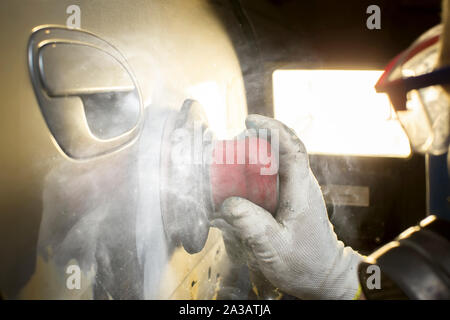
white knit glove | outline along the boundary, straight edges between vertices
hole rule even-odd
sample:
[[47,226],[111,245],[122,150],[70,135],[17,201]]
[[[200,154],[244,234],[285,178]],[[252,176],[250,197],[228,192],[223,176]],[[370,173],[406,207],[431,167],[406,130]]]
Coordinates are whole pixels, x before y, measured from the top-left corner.
[[246,121],[247,129],[257,129],[279,130],[279,208],[274,218],[269,212],[247,200],[236,197],[229,198],[223,203],[217,220],[212,224],[222,229],[227,246],[227,251],[232,251],[235,257],[245,255],[251,269],[260,271],[274,286],[287,293],[302,299],[352,299],[358,291],[357,267],[362,257],[337,239],[327,215],[326,208],[320,188],[310,168],[307,152],[303,144],[293,131],[280,122],[273,119],[257,115],[249,115]]

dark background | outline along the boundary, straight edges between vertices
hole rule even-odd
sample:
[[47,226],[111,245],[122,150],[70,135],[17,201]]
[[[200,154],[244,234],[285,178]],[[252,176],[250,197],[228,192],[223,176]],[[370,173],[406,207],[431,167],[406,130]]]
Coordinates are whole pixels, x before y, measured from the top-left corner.
[[[253,87],[265,87],[264,92],[259,92],[260,96],[250,98],[249,113],[254,109],[260,113],[263,105],[264,113],[272,115],[271,73],[276,69],[283,68],[368,69],[383,69],[390,60],[407,47],[422,33],[440,22],[440,0],[388,0],[382,1],[348,0],[342,1],[330,0],[318,1],[296,0],[241,0],[234,3],[239,6],[244,17],[243,28],[249,28],[248,32],[254,40],[250,45],[257,47],[256,52],[251,51],[250,60],[259,64],[247,74],[252,82],[257,80],[258,84]],[[369,16],[366,12],[368,5],[378,5],[381,10],[381,30],[369,30],[366,26],[366,21]],[[263,73],[264,77],[251,77],[256,73]],[[251,95],[255,95],[254,89]]]

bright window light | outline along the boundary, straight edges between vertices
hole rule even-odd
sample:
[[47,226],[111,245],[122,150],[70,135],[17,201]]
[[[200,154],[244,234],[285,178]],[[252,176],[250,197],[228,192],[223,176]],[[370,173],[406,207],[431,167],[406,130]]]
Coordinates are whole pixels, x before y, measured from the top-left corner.
[[275,117],[294,129],[307,148],[308,152],[315,154],[330,154],[391,157],[408,157],[411,151],[408,139],[397,119],[387,96],[375,92],[374,86],[383,71],[367,70],[276,70],[273,74],[273,88]]

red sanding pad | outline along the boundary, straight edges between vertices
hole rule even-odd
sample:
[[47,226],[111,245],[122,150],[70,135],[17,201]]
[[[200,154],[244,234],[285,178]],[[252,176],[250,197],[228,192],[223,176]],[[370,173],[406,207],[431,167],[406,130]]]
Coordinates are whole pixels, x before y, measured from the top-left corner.
[[272,155],[270,142],[256,137],[248,137],[242,140],[220,141],[214,141],[213,159],[210,169],[210,178],[212,197],[216,211],[225,199],[232,196],[236,196],[244,198],[251,201],[267,210],[273,214],[276,211],[278,199],[277,175],[278,169],[276,162],[276,158]]

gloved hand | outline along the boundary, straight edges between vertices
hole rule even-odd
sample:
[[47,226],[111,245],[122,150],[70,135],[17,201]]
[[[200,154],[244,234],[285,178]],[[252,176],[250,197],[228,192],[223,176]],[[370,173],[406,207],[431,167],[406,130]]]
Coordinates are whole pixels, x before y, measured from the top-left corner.
[[357,267],[362,257],[337,239],[327,215],[326,208],[320,188],[310,168],[307,152],[303,144],[293,131],[277,120],[257,115],[247,116],[246,124],[248,129],[267,129],[273,132],[277,130],[279,137],[279,207],[275,217],[262,208],[242,198],[230,197],[223,202],[219,216],[212,224],[223,230],[227,251],[233,252],[234,258],[238,258],[244,254],[248,260],[249,267],[255,271],[260,272],[275,286],[287,293],[302,299],[353,299],[358,290]]

